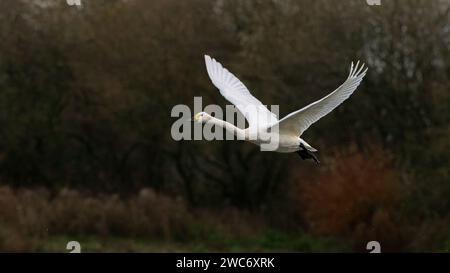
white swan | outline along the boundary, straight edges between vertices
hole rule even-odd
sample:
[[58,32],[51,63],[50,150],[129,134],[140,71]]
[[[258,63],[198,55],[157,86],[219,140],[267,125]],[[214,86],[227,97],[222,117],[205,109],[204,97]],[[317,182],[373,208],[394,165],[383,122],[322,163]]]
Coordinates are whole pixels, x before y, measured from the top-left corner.
[[297,152],[304,159],[311,158],[319,164],[319,159],[312,153],[318,151],[302,139],[300,137],[310,126],[321,118],[329,113],[349,97],[354,92],[361,82],[367,71],[363,64],[359,67],[359,62],[354,66],[352,62],[348,77],[344,83],[334,91],[321,99],[301,109],[291,113],[280,120],[262,104],[259,100],[254,97],[240,80],[214,59],[205,54],[205,61],[208,74],[212,82],[226,99],[235,105],[240,112],[244,115],[250,126],[246,129],[241,129],[228,122],[218,119],[204,112],[197,113],[194,117],[195,121],[203,123],[207,122],[221,127],[240,138],[259,145],[266,142],[259,136],[272,131],[278,131],[278,148],[274,151],[286,153]]

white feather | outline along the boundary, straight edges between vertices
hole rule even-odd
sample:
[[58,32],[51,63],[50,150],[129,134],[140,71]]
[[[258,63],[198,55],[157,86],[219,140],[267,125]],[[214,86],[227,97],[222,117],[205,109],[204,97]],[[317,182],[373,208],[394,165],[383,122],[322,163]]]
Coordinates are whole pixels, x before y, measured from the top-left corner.
[[273,126],[279,126],[279,134],[300,136],[314,123],[329,113],[347,99],[349,98],[359,85],[366,74],[367,68],[363,71],[364,65],[359,66],[359,62],[355,66],[351,65],[350,72],[346,81],[337,89],[321,99],[301,109],[291,113],[284,117],[276,124]]
[[212,82],[219,90],[222,95],[230,102],[236,106],[239,111],[243,114],[249,123],[249,127],[255,128],[264,128],[266,129],[277,122],[278,122],[276,115],[268,110],[259,100],[255,98],[241,81],[213,58],[205,54],[205,62],[208,74]]

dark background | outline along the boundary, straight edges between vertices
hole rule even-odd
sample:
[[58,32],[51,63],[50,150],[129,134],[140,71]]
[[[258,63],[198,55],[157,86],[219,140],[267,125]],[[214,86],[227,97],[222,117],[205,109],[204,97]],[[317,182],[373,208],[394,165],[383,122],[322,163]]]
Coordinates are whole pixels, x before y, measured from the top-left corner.
[[[445,0],[381,0],[381,6],[368,6],[364,0],[254,0],[248,1],[226,0],[82,0],[82,8],[67,5],[66,1],[36,1],[0,0],[0,251],[65,251],[66,242],[77,239],[84,251],[365,251],[367,241],[379,240],[383,251],[447,251],[450,247],[449,95],[450,55],[450,2]],[[203,96],[203,104],[228,104],[209,81],[202,54],[210,54],[240,78],[263,103],[280,105],[281,116],[306,105],[332,91],[344,81],[351,61],[360,59],[369,66],[368,74],[354,95],[347,102],[309,129],[302,137],[318,150],[321,165],[302,160],[295,154],[262,153],[252,144],[236,141],[174,141],[170,135],[172,107],[178,104],[193,106],[193,96]]]

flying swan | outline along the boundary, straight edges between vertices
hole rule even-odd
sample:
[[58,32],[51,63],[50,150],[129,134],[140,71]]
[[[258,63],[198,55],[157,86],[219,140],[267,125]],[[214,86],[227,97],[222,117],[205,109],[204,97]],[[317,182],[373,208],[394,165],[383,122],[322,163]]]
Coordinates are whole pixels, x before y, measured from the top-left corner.
[[213,84],[219,89],[220,93],[240,111],[244,115],[248,122],[249,126],[245,129],[239,128],[230,123],[214,117],[205,112],[197,113],[194,117],[194,121],[202,123],[211,123],[222,128],[240,138],[251,142],[260,145],[268,141],[260,137],[263,133],[267,134],[273,131],[278,133],[278,147],[273,151],[284,153],[297,152],[302,159],[312,158],[316,163],[320,163],[315,154],[313,153],[318,151],[300,137],[311,125],[329,113],[348,98],[357,88],[366,74],[368,68],[364,69],[364,64],[359,65],[359,62],[354,66],[352,61],[348,77],[343,84],[334,91],[321,99],[289,114],[280,120],[270,111],[259,100],[253,96],[241,81],[213,58],[205,54],[205,61],[208,74]]

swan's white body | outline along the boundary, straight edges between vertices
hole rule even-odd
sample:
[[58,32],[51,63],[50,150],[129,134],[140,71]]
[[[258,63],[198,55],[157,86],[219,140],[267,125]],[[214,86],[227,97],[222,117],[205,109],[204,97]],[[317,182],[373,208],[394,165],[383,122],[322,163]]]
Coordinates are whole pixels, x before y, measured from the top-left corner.
[[349,75],[345,82],[334,91],[323,98],[301,109],[291,113],[280,120],[262,104],[259,100],[254,97],[240,80],[215,60],[206,55],[204,56],[208,74],[212,82],[226,99],[235,105],[240,112],[244,115],[250,126],[246,129],[241,129],[225,121],[213,117],[203,112],[196,114],[194,120],[201,122],[207,122],[221,127],[240,138],[259,145],[266,142],[259,136],[268,132],[278,132],[278,147],[275,151],[284,153],[295,152],[305,149],[310,152],[318,151],[299,137],[310,127],[310,126],[321,118],[329,113],[349,97],[354,92],[361,82],[368,69],[363,70],[364,65],[359,66],[359,62],[354,66],[352,62]]

